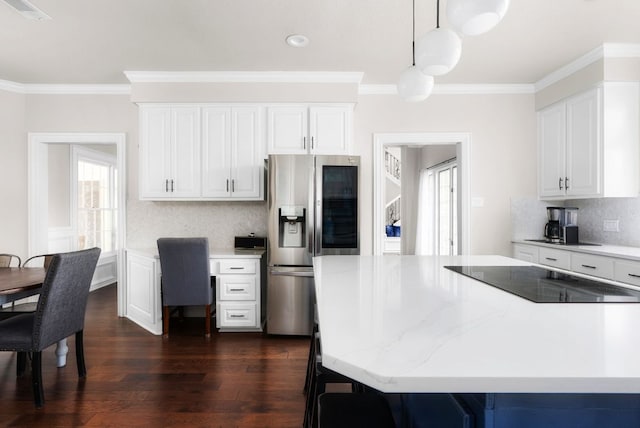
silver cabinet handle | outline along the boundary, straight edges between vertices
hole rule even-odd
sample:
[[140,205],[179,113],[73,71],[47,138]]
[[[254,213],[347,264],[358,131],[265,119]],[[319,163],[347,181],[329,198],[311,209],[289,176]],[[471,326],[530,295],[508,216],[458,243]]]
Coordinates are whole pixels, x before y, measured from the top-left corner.
[[231,313],[230,318],[245,318],[245,316],[244,315],[240,315],[232,314]]
[[174,181],[175,180],[171,179],[171,192],[174,192]]
[[563,189],[562,182],[563,181],[561,177],[559,177],[559,189],[561,190]]
[[557,260],[556,258],[546,257],[545,258],[546,260],[553,261],[557,261]]
[[231,182],[231,191],[232,193],[235,192],[235,179],[232,179]]
[[313,151],[314,147],[314,138],[312,135],[311,140],[311,148]]
[[636,278],[640,278],[640,275],[629,273],[628,272],[628,276]]
[[234,292],[240,292],[245,290],[242,288],[231,288],[233,289],[229,289],[229,291]]
[[565,177],[565,189],[567,189],[568,191],[569,187],[569,181],[568,177]]
[[597,269],[597,267],[595,266],[583,264],[582,263],[582,267],[590,269]]
[[303,149],[306,149],[306,136],[303,136]]
[[229,179],[227,179],[226,182],[226,191],[229,192]]
[[166,179],[165,180],[165,192],[168,192],[169,191],[168,186],[168,181],[170,180]]
[[244,267],[231,267],[228,269],[233,270],[244,270]]

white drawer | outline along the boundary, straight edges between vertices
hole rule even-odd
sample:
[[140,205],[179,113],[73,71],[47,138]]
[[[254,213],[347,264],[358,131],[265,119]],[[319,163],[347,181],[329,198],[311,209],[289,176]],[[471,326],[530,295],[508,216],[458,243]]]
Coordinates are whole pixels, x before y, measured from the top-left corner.
[[577,253],[573,253],[571,259],[571,270],[575,272],[591,275],[607,279],[613,279],[614,275],[613,259],[605,257],[585,254]]
[[570,253],[566,251],[553,249],[544,247],[540,247],[538,252],[539,254],[539,264],[550,266],[562,269],[569,270],[571,266],[571,257]]
[[513,244],[513,257],[517,259],[532,263],[538,263],[539,257],[539,248],[534,246],[529,245]]
[[239,259],[237,260],[229,259],[225,260],[219,260],[219,268],[218,272],[221,274],[256,274],[256,266],[257,262],[254,260]]
[[258,327],[256,324],[256,313],[257,307],[255,303],[219,303],[217,309],[217,327]]
[[218,300],[256,300],[257,277],[254,275],[219,275],[217,283],[218,286],[217,293]]
[[640,286],[640,263],[627,261],[614,260],[614,280],[637,286]]

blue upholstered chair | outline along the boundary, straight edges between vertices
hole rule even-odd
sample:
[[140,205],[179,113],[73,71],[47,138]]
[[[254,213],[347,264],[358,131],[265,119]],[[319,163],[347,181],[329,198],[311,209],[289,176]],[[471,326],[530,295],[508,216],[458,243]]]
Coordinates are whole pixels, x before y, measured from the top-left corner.
[[0,322],[0,351],[9,351],[18,352],[17,365],[17,375],[22,375],[26,367],[27,352],[32,354],[32,383],[35,404],[38,408],[44,406],[44,395],[42,383],[41,358],[41,351],[74,333],[78,374],[82,378],[86,376],[86,369],[83,348],[83,335],[85,312],[90,287],[101,249],[95,248],[86,250],[59,254],[53,256],[45,277],[37,306],[36,311],[15,316]]
[[195,306],[205,306],[205,336],[210,338],[211,330],[211,306],[214,301],[214,291],[209,266],[209,249],[208,238],[161,238],[157,240],[157,244],[160,258],[162,276],[161,281],[163,313],[163,336],[168,338],[170,311],[170,307]]

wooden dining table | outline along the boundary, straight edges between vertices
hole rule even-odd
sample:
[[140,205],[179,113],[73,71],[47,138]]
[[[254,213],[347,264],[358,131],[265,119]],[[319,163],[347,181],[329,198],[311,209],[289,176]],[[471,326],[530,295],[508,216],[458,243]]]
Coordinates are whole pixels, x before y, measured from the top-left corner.
[[[43,267],[2,267],[0,270],[0,305],[13,302],[21,299],[39,294],[46,274],[46,269]],[[57,367],[65,367],[67,356],[68,351],[67,340],[63,339],[57,343],[55,354],[57,362]]]

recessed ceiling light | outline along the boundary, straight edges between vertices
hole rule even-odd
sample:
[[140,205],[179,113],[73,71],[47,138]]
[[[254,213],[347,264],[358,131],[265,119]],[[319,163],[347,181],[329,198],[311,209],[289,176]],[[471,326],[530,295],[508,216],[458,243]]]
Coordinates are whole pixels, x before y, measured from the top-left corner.
[[286,42],[289,46],[296,47],[304,47],[308,45],[309,41],[309,40],[306,36],[299,34],[294,34],[287,36],[286,41]]
[[48,20],[52,18],[27,0],[4,0],[4,2],[13,8],[24,17],[28,19],[35,20]]

